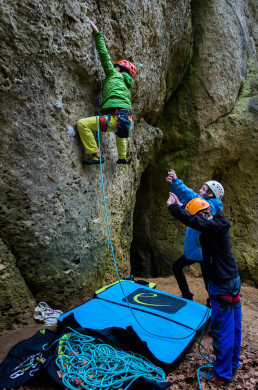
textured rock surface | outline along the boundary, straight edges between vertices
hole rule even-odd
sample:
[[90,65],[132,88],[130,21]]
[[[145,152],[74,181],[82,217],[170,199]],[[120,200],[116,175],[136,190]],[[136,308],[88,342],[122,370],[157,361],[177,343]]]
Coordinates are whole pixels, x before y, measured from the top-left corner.
[[12,325],[22,325],[35,322],[31,314],[36,303],[24,280],[15,264],[15,258],[6,247],[0,239],[0,308],[1,312],[0,333]]
[[[113,247],[120,275],[130,273],[130,249],[134,231],[132,254],[142,250],[143,257],[137,260],[143,269],[158,275],[170,273],[171,258],[180,253],[183,236],[182,227],[169,218],[164,202],[167,196],[167,188],[163,179],[169,167],[174,166],[189,185],[195,186],[207,177],[216,176],[222,179],[226,189],[225,211],[235,224],[233,230],[234,239],[240,253],[242,270],[246,278],[252,280],[255,238],[250,231],[255,224],[253,184],[257,178],[253,169],[255,162],[253,137],[257,106],[257,87],[251,79],[238,98],[239,92],[245,81],[248,58],[254,58],[257,49],[250,37],[254,36],[254,1],[238,0],[231,6],[229,1],[219,0],[208,2],[186,0],[182,1],[141,0],[131,1],[72,1],[68,3],[52,0],[45,3],[35,0],[1,2],[0,33],[2,38],[0,67],[1,117],[1,237],[8,251],[13,269],[8,285],[16,285],[16,279],[26,284],[36,300],[43,300],[64,310],[81,302],[103,283],[114,279],[114,269],[106,228],[99,167],[81,167],[82,146],[74,126],[78,118],[94,115],[99,111],[102,74],[88,20],[93,19],[104,34],[112,60],[126,58],[134,62],[138,71],[132,98],[134,110],[135,128],[128,142],[129,162],[127,166],[116,166],[116,149],[113,134],[101,135],[101,146],[106,159],[103,170],[107,211]],[[250,215],[247,219],[241,211],[244,204],[244,193],[239,200],[235,196],[236,192],[240,194],[239,181],[250,195],[246,209]],[[22,304],[15,297],[17,313],[21,313],[26,305],[31,309],[31,296],[29,292],[24,295]],[[198,155],[204,155],[206,159],[210,152],[214,157],[202,169]],[[12,313],[6,312],[4,326],[14,323]],[[229,148],[229,136],[234,142],[234,147]],[[28,291],[20,285],[19,290]]]
[[[258,70],[257,65],[257,26],[254,22],[254,3],[238,1],[231,5],[229,1],[219,1],[209,2],[193,1],[194,29],[194,52],[189,71],[176,93],[165,106],[158,123],[164,134],[159,164],[151,163],[142,177],[142,182],[137,194],[137,200],[134,215],[134,236],[131,249],[133,269],[135,273],[142,271],[144,275],[166,275],[171,273],[171,264],[182,252],[185,228],[168,215],[164,202],[168,195],[168,187],[164,179],[169,168],[173,167],[186,184],[197,191],[207,179],[213,178],[221,181],[225,187],[224,206],[224,214],[232,223],[232,249],[238,261],[242,279],[257,284],[257,200],[257,140],[258,120],[256,107]],[[221,58],[214,69],[214,77],[210,77],[207,65],[211,59],[215,63],[215,58]],[[242,65],[248,55],[248,69],[243,87],[244,71]],[[243,35],[248,43],[236,49],[237,42],[242,42]],[[229,40],[227,35],[228,25],[231,31]],[[150,188],[147,195],[145,187]]]
[[[190,1],[170,2],[165,6],[164,2],[139,1],[134,3],[137,13],[132,8],[131,1],[93,2],[73,1],[69,3],[54,1],[45,3],[26,0],[21,6],[20,1],[1,2],[1,35],[3,39],[1,61],[1,115],[2,137],[1,160],[3,167],[1,178],[1,237],[15,258],[17,266],[35,298],[65,308],[74,305],[87,297],[106,280],[112,278],[114,273],[106,228],[99,167],[83,168],[80,161],[83,154],[81,143],[73,127],[80,117],[93,115],[99,110],[102,73],[88,19],[93,18],[105,35],[107,46],[113,60],[124,57],[134,61],[139,71],[134,90],[133,101],[136,121],[134,134],[129,141],[130,164],[126,167],[116,166],[116,150],[113,134],[101,136],[102,151],[107,157],[103,170],[107,208],[113,245],[118,267],[122,274],[129,272],[130,266],[129,252],[132,233],[132,219],[136,192],[141,175],[160,143],[162,132],[147,124],[145,118],[152,122],[161,110],[165,99],[170,95],[186,71],[190,56],[191,18]],[[181,53],[175,60],[174,53]]]
[[215,120],[219,117],[230,112],[234,105],[240,89],[243,85],[247,69],[247,61],[250,33],[250,29],[253,24],[252,2],[248,1],[244,2],[240,0],[234,1],[223,0],[207,2],[199,0],[192,0],[193,19],[195,34],[194,55],[191,74],[194,79],[193,83],[194,87],[194,100],[197,120],[200,126],[205,127]]

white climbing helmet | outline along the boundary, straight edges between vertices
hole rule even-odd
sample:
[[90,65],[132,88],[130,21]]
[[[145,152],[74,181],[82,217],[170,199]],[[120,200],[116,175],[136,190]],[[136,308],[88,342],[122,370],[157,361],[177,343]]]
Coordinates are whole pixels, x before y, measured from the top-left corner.
[[224,193],[224,189],[222,185],[217,181],[213,180],[211,180],[204,183],[210,188],[210,189],[214,194],[216,198],[222,199],[221,198],[223,197]]

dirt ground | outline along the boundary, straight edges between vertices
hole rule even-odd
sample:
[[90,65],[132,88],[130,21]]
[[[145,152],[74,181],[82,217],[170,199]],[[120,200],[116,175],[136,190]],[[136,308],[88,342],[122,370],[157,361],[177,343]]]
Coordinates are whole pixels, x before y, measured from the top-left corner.
[[[257,389],[258,377],[258,355],[257,351],[258,337],[257,317],[258,289],[243,284],[241,292],[242,298],[241,297],[243,317],[242,320],[243,328],[241,358],[241,366],[237,377],[232,380],[228,388],[229,390],[238,389],[252,390]],[[182,390],[199,389],[197,377],[197,370],[200,366],[211,365],[200,354],[198,350],[199,340],[199,336],[182,361],[176,369],[167,376],[167,380],[174,384],[168,390]],[[28,338],[44,327],[40,324],[35,324],[4,333],[0,338],[0,362],[4,359],[11,347],[19,342]],[[187,273],[187,279],[195,301],[205,305],[207,297],[202,278],[195,277]],[[166,278],[153,278],[148,280],[157,283],[157,289],[169,293],[179,296],[181,295],[174,277],[171,276]],[[35,379],[32,384],[20,387],[19,390],[54,390],[57,388],[50,379],[46,377],[40,384]],[[212,339],[206,329],[201,345],[201,352],[210,359],[212,356]],[[216,390],[218,387],[201,379],[201,386],[203,390]],[[55,327],[51,327],[47,328],[55,331]]]
[[[257,309],[258,305],[258,289],[246,285],[242,285],[241,292],[242,318],[242,344],[240,361],[241,365],[237,377],[233,379],[228,387],[231,390],[235,389],[248,390],[258,390],[258,354],[257,350],[258,342],[258,313]],[[175,370],[167,376],[167,380],[174,383],[168,390],[184,390],[199,389],[197,378],[197,371],[199,367],[206,365],[211,365],[200,354],[198,350],[199,340],[199,336],[183,360]],[[188,273],[187,278],[190,289],[194,296],[194,301],[206,305],[207,293],[204,287],[203,279],[194,277]],[[180,296],[180,291],[174,277],[172,276],[167,278],[160,278],[152,279],[157,285],[157,289],[176,295]],[[209,335],[207,329],[204,334],[201,344],[202,345],[201,352],[210,359],[213,356],[212,339]],[[213,390],[218,389],[218,386],[210,384],[201,378],[201,385],[203,390]]]

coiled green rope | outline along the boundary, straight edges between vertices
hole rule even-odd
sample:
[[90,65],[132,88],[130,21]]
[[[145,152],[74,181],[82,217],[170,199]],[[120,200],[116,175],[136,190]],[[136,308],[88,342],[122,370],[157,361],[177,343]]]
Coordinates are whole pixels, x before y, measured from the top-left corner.
[[120,388],[124,383],[129,381],[124,390],[128,389],[134,381],[141,377],[146,378],[157,383],[165,382],[165,374],[163,370],[153,364],[146,358],[138,354],[131,352],[127,352],[104,343],[100,340],[90,336],[81,334],[70,328],[72,332],[66,334],[61,338],[55,341],[59,341],[59,350],[56,362],[59,371],[59,375],[62,379],[64,386],[72,390],[76,390],[80,389],[91,390],[95,389],[102,390],[108,390]]

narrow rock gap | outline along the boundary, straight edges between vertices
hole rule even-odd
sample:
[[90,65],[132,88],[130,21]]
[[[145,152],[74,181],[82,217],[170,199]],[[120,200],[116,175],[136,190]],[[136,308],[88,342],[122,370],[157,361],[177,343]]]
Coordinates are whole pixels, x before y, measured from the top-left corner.
[[150,169],[147,168],[142,175],[140,184],[136,196],[136,201],[133,220],[133,238],[130,251],[131,274],[138,277],[146,277],[155,276],[155,264],[153,261],[153,253],[151,239],[151,213],[150,200],[151,196],[150,185]]

